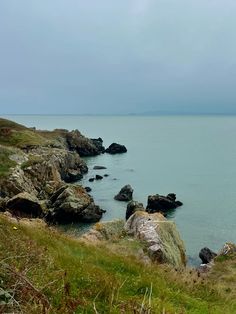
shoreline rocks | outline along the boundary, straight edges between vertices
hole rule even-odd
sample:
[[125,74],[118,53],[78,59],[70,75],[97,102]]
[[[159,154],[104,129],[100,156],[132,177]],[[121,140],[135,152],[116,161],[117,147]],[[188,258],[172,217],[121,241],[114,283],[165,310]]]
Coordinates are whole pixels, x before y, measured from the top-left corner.
[[132,199],[133,194],[133,190],[131,186],[129,185],[125,185],[114,198],[115,200],[122,201],[131,201]]
[[165,213],[169,211],[170,210],[176,209],[178,207],[183,205],[183,203],[179,201],[176,201],[176,195],[173,193],[171,193],[166,196],[160,195],[159,194],[153,195],[149,195],[148,198],[147,206],[146,208],[149,213],[161,212]]
[[131,216],[137,211],[146,211],[142,203],[138,203],[137,201],[132,201],[134,200],[130,201],[127,205],[126,216],[126,220],[128,220],[130,216]]
[[125,153],[127,152],[127,148],[123,145],[116,143],[112,143],[105,151],[106,153],[113,154],[118,154]]
[[211,262],[217,255],[217,254],[210,249],[206,247],[205,247],[201,249],[199,253],[199,257],[202,261],[203,264],[207,264]]

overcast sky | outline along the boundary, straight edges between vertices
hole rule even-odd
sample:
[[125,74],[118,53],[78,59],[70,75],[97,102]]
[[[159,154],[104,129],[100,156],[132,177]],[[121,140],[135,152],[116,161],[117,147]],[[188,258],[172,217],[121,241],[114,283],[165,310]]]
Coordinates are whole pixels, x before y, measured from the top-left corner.
[[78,0],[0,0],[0,114],[21,113],[118,113],[147,112],[152,111],[168,113],[236,113],[236,0]]

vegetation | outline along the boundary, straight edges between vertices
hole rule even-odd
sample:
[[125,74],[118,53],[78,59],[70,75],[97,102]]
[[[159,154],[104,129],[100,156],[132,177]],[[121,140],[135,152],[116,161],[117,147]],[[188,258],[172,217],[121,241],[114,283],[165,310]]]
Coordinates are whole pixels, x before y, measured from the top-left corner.
[[9,158],[10,156],[13,152],[9,149],[4,148],[0,146],[0,177],[4,177],[8,175],[10,171],[10,168],[15,166],[17,164]]
[[236,313],[236,302],[232,291],[221,290],[214,280],[210,281],[200,276],[194,270],[178,272],[161,265],[144,265],[133,256],[126,254],[122,256],[108,250],[106,246],[101,245],[91,246],[36,222],[27,223],[23,221],[21,223],[11,222],[3,216],[0,219],[0,296],[1,304],[0,312],[39,313],[215,313]]

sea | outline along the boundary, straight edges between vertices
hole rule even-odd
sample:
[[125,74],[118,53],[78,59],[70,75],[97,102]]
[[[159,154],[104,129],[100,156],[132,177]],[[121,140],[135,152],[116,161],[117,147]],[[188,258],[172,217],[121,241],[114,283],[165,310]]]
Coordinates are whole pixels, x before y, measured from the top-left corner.
[[[219,250],[225,242],[236,242],[236,116],[116,116],[38,115],[13,115],[5,117],[30,127],[52,130],[56,128],[61,128],[70,130],[77,129],[90,138],[103,138],[105,148],[114,142],[126,145],[128,152],[124,154],[116,155],[103,154],[96,157],[85,158],[89,168],[88,174],[78,183],[92,188],[91,194],[97,204],[106,210],[102,220],[107,221],[118,219],[125,219],[126,203],[115,201],[114,197],[124,185],[129,184],[134,188],[133,198],[146,206],[148,195],[176,193],[178,200],[182,201],[184,205],[176,209],[168,219],[174,220],[185,243],[190,265],[195,265],[201,262],[198,256],[200,249],[206,246],[215,251]],[[67,228],[75,229],[79,233],[92,226],[79,224]],[[102,180],[91,182],[87,181],[96,174],[109,175]],[[105,170],[93,170],[94,165],[105,166]]]

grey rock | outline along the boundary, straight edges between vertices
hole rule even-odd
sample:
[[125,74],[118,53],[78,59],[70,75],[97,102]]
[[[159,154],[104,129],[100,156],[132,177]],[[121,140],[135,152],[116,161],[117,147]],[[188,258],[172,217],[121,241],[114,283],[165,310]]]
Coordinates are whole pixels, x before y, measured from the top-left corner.
[[132,199],[133,194],[133,190],[131,186],[129,185],[125,185],[120,191],[114,198],[115,200],[122,201],[131,201]]

